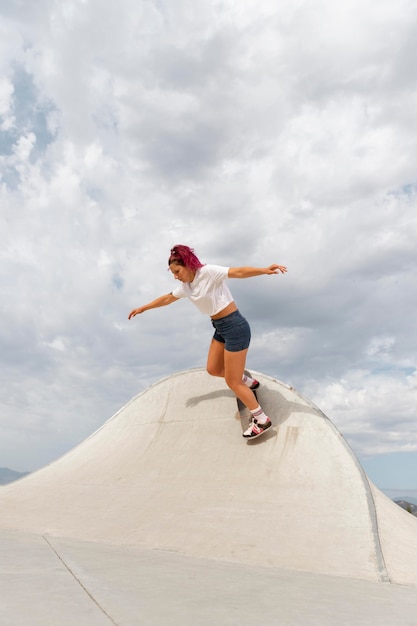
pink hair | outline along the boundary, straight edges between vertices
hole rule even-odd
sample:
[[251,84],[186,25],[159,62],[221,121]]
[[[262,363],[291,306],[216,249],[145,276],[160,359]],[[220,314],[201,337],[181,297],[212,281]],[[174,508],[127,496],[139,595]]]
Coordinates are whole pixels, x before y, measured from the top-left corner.
[[173,263],[186,267],[192,270],[196,270],[204,266],[195,254],[193,249],[185,245],[180,244],[175,246],[171,249],[170,256],[168,262],[169,267]]

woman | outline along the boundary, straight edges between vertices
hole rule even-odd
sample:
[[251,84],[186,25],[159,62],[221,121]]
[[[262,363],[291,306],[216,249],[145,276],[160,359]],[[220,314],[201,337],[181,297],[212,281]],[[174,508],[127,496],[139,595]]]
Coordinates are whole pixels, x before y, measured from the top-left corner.
[[251,336],[249,324],[238,310],[226,281],[227,278],[247,278],[267,274],[284,274],[288,269],[284,266],[273,264],[266,268],[244,267],[228,267],[202,264],[192,249],[184,245],[176,245],[171,250],[168,265],[175,279],[181,283],[170,293],[162,296],[145,305],[132,310],[129,315],[129,319],[150,309],[168,305],[184,297],[190,299],[202,313],[210,316],[215,331],[210,346],[207,362],[207,372],[214,376],[224,377],[226,383],[235,394],[251,411],[252,417],[249,427],[242,435],[247,439],[253,439],[263,434],[272,425],[269,417],[265,415],[252,390],[259,386],[259,382],[245,375],[245,363]]

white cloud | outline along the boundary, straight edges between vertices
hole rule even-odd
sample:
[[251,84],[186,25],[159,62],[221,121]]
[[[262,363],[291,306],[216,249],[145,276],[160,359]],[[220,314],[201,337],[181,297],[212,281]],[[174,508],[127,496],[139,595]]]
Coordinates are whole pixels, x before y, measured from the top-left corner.
[[232,289],[254,332],[249,365],[293,383],[335,420],[361,453],[405,449],[417,441],[412,422],[416,360],[416,290],[417,183],[415,174],[417,81],[414,70],[416,17],[411,0],[396,3],[348,0],[341,5],[321,1],[220,3],[101,1],[55,3],[43,0],[35,8],[8,2],[2,4],[0,110],[4,123],[0,139],[5,144],[0,192],[1,262],[0,365],[5,384],[0,392],[0,423],[3,464],[23,470],[42,464],[89,433],[145,385],[170,372],[203,364],[212,327],[184,302],[127,323],[129,309],[172,289],[172,278],[165,269],[170,246],[178,242],[192,244],[204,262],[263,265],[275,261],[289,265],[288,275],[233,282]]
[[417,434],[416,417],[417,395],[417,369],[409,374],[389,370],[380,372],[360,371],[348,371],[343,379],[326,383],[320,387],[315,383],[316,389],[312,391],[313,395],[312,399],[338,426],[358,453],[365,456],[384,453],[417,451]]
[[31,132],[26,135],[21,136],[16,143],[13,148],[14,157],[13,160],[16,164],[25,163],[29,158],[31,154],[34,145],[36,141],[35,133]]
[[12,109],[12,102],[14,90],[13,84],[8,79],[4,77],[0,79],[0,114],[1,124],[0,131],[7,131],[13,126],[14,122],[14,117],[11,113]]

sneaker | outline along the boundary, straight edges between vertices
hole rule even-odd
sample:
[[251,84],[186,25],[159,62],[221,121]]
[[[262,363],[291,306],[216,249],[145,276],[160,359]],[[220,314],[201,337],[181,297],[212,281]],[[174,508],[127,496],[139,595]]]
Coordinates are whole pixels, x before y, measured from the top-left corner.
[[254,382],[250,387],[251,390],[257,390],[260,385],[259,381],[255,380],[254,381]]
[[250,424],[248,429],[243,433],[243,437],[247,439],[254,439],[260,436],[273,425],[269,417],[268,416],[266,423],[260,423],[255,419],[252,420]]

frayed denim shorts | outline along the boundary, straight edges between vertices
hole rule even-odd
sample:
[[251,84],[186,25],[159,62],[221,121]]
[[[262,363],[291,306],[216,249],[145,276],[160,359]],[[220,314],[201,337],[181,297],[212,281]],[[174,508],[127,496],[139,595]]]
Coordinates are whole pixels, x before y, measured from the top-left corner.
[[251,337],[251,333],[249,324],[239,311],[235,311],[230,314],[220,319],[211,320],[212,324],[215,329],[213,337],[215,340],[225,344],[225,349],[231,352],[236,352],[244,350],[249,347]]

